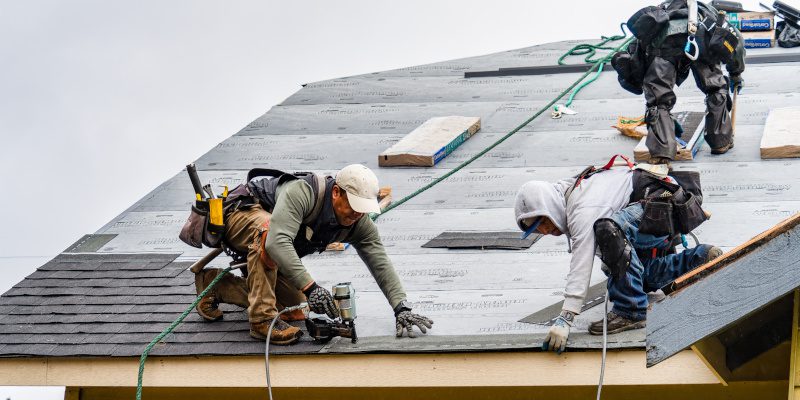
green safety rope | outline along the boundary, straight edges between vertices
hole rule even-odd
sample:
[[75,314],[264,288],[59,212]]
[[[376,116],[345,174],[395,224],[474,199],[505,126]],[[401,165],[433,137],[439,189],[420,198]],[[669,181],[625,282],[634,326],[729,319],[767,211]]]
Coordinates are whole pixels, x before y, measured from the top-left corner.
[[[628,44],[635,38],[631,37],[616,48],[609,48],[613,51],[593,64],[590,69],[546,105],[529,118],[505,135],[475,155],[456,167],[405,197],[393,203],[382,211],[382,215],[391,210],[401,205],[412,198],[418,195],[454,174],[482,156],[500,144],[523,128],[536,118],[546,111],[596,69],[602,67],[602,65],[610,60],[614,53],[628,45]],[[371,217],[374,221],[380,216],[372,213]]]
[[149,353],[153,347],[176,328],[188,315],[196,306],[203,297],[229,272],[234,268],[232,267],[227,267],[212,280],[205,290],[203,290],[189,307],[168,327],[164,330],[149,343],[144,350],[140,358],[137,383],[136,400],[141,400],[143,381],[144,365]]
[[[596,69],[610,60],[614,53],[628,45],[634,38],[630,38],[617,47],[608,49],[615,50],[593,63],[592,67],[577,80],[541,109],[508,133],[483,150],[456,167],[405,197],[382,210],[382,215],[399,206],[451,176],[476,160],[500,144],[523,128],[546,111]],[[136,397],[136,400],[141,400],[144,366],[149,353],[154,346],[170,333],[183,321],[210,289],[212,289],[223,276],[233,269],[228,267],[216,277],[185,311],[168,327],[157,336],[147,345],[140,358]],[[372,213],[370,217],[375,220],[380,216]]]
[[611,59],[607,54],[604,58],[594,59],[593,58],[598,50],[614,50],[609,54],[612,55],[624,47],[605,46],[611,42],[625,39],[627,35],[624,29],[625,24],[621,23],[620,28],[622,35],[616,35],[608,37],[601,36],[602,41],[597,44],[587,44],[585,43],[576,45],[559,58],[558,65],[565,65],[564,59],[569,56],[583,55],[587,55],[584,60],[588,64],[600,65],[594,75],[588,80],[582,83],[571,93],[564,107],[570,107],[575,97],[583,88],[596,80],[600,75],[606,62]]

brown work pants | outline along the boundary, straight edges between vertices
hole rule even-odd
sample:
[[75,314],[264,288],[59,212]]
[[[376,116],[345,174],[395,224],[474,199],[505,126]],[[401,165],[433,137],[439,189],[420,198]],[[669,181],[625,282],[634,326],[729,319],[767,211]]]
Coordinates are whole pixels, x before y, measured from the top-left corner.
[[247,309],[250,322],[257,323],[272,319],[277,314],[279,309],[290,306],[296,305],[306,300],[304,294],[290,283],[278,270],[277,266],[267,254],[262,241],[266,239],[266,233],[269,229],[270,214],[257,204],[247,209],[234,211],[227,216],[225,236],[229,245],[243,253],[247,253],[248,277],[247,275],[248,299],[249,305]]

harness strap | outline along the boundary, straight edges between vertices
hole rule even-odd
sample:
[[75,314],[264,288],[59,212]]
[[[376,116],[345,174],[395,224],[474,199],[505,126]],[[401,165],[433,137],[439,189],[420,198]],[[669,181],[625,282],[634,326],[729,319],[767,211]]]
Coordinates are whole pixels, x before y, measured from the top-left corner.
[[317,184],[317,193],[315,203],[311,213],[303,220],[303,224],[307,225],[311,224],[314,220],[316,220],[320,213],[324,202],[324,196],[326,189],[326,179],[322,176],[317,174],[313,174]]
[[619,154],[617,154],[612,157],[607,164],[602,167],[602,169],[607,170],[611,169],[613,166],[615,162],[617,157],[620,157],[626,161],[627,165],[630,169],[634,169],[634,165],[629,159],[629,158],[623,155]]
[[620,157],[626,161],[627,165],[631,170],[634,169],[634,164],[630,161],[628,157],[618,154],[612,157],[604,166],[598,169],[593,166],[590,166],[583,170],[580,174],[576,176],[576,180],[574,184],[569,188],[567,190],[564,195],[565,197],[565,203],[567,202],[572,193],[580,184],[584,179],[588,178],[594,174],[607,170],[610,170],[613,166],[615,162],[617,157]]

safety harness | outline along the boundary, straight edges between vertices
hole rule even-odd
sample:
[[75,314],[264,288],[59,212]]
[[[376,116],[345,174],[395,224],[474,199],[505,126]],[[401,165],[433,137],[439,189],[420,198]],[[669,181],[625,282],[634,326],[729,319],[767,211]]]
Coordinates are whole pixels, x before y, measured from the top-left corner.
[[[602,167],[589,166],[575,176],[576,180],[565,192],[565,205],[574,190],[585,180],[599,173],[610,170],[615,164],[617,157],[622,158],[630,170],[634,171],[633,188],[628,205],[639,202],[646,206],[652,200],[669,198],[678,193],[686,193],[685,196],[694,196],[695,200],[701,202],[702,196],[698,177],[696,173],[672,171],[673,177],[666,176],[661,177],[643,168],[639,168],[624,155],[616,154]],[[646,249],[636,249],[636,253],[640,258],[656,258],[676,253],[675,247],[679,244],[688,245],[683,232],[673,230],[665,235],[664,247],[657,247]]]
[[[231,213],[237,210],[245,210],[258,203],[264,210],[271,213],[277,201],[277,187],[284,183],[295,180],[303,180],[311,187],[314,194],[314,205],[311,211],[303,220],[294,243],[300,257],[309,254],[314,251],[324,251],[326,243],[314,241],[314,237],[319,237],[323,230],[319,228],[327,225],[319,220],[327,201],[329,203],[328,186],[332,186],[326,177],[309,172],[302,172],[288,173],[278,170],[257,168],[249,171],[246,182],[238,186],[231,191],[224,203],[224,211],[226,220]],[[247,259],[247,253],[232,248],[223,237],[221,248],[233,259],[232,264],[244,263]],[[261,244],[265,241],[268,230],[264,229],[261,235]],[[243,276],[247,275],[247,268],[242,268]],[[333,214],[331,210],[324,214]],[[327,220],[332,218],[321,218]]]

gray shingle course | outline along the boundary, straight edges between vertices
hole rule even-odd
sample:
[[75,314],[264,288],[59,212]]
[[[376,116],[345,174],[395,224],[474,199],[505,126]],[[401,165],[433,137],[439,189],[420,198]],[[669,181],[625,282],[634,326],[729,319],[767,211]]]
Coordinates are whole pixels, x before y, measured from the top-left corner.
[[31,296],[26,296],[22,295],[20,296],[6,296],[0,297],[0,304],[7,305],[39,305],[44,303],[46,299],[45,297]]
[[115,344],[103,344],[93,343],[91,344],[63,344],[54,346],[47,355],[52,356],[107,356],[113,353],[114,349],[119,345]]

